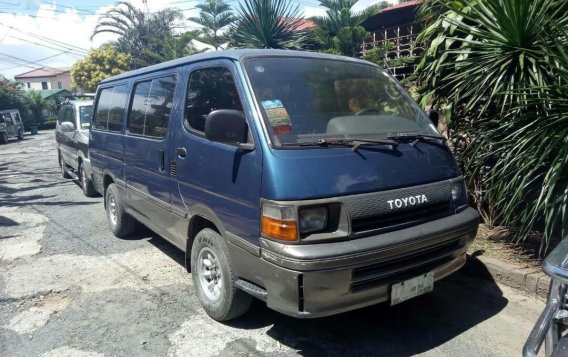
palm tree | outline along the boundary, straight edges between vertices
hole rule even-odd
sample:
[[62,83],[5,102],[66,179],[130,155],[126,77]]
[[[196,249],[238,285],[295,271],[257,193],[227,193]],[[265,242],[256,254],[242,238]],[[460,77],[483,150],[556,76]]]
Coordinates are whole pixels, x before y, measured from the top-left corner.
[[385,7],[383,3],[368,8],[358,13],[353,12],[352,8],[359,0],[320,0],[320,6],[327,8],[325,16],[315,17],[311,19],[319,26],[314,32],[315,37],[325,51],[337,53],[348,56],[355,56],[359,53],[361,45],[368,36],[368,32],[360,25],[366,19],[377,12],[379,7]]
[[160,57],[160,61],[164,61],[171,60],[195,54],[205,51],[197,49],[193,42],[193,41],[198,39],[201,33],[199,30],[194,30],[185,32],[179,35],[166,37],[164,40],[164,55]]
[[119,35],[118,40],[114,43],[114,47],[120,52],[127,53],[131,55],[132,60],[131,69],[139,68],[153,64],[158,63],[160,57],[164,55],[164,39],[173,35],[173,30],[178,27],[177,22],[182,16],[179,10],[171,9],[166,9],[153,13],[138,9],[128,2],[124,1],[119,1],[115,7],[109,10],[101,16],[91,36],[91,39],[101,33],[111,33]]
[[207,0],[205,3],[194,6],[200,10],[199,17],[191,17],[188,19],[202,26],[198,39],[201,42],[214,47],[216,50],[224,48],[221,46],[229,41],[229,39],[224,31],[224,30],[236,20],[229,4],[222,0]]
[[298,29],[303,21],[298,5],[293,5],[289,2],[285,0],[244,0],[243,3],[239,3],[236,22],[232,25],[232,45],[241,48],[262,48],[285,49],[296,49],[303,48],[307,33]]
[[461,165],[470,181],[470,192],[478,208],[489,222],[515,227],[514,233],[518,239],[525,238],[531,230],[538,229],[544,233],[543,247],[551,237],[561,237],[568,232],[568,118],[568,58],[565,51],[568,46],[568,2],[556,0],[504,0],[482,1],[458,0],[426,0],[421,9],[427,24],[420,36],[420,40],[431,43],[416,72],[423,103],[446,107],[450,135]]

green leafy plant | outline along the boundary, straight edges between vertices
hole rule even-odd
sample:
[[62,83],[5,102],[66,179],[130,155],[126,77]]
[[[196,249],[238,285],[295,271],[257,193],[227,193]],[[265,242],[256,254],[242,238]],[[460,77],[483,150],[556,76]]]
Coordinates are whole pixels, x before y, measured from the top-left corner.
[[232,28],[232,46],[240,48],[261,48],[284,49],[302,49],[307,38],[307,33],[298,29],[304,20],[298,6],[284,0],[245,0],[238,4],[237,14],[237,18]]
[[197,4],[195,7],[200,10],[199,16],[190,18],[188,19],[202,26],[202,28],[198,30],[199,32],[198,40],[217,49],[222,49],[223,47],[230,39],[226,31],[228,28],[236,19],[229,4],[222,0],[208,0],[201,4]]
[[518,239],[524,239],[534,228],[544,233],[543,248],[553,236],[559,238],[568,233],[568,121],[567,113],[568,79],[566,72],[568,65],[565,50],[568,46],[568,2],[557,0],[427,0],[420,9],[427,25],[418,39],[430,44],[417,69],[417,75],[422,104],[446,108],[449,134],[455,151],[468,179],[473,200],[489,223],[508,225]]
[[169,39],[174,35],[173,30],[179,27],[178,21],[183,17],[179,10],[169,8],[152,13],[139,9],[130,3],[125,1],[119,1],[115,7],[102,14],[97,24],[94,29],[91,39],[101,33],[111,33],[119,35],[118,39],[112,43],[113,47],[118,51],[130,55],[130,69],[134,69],[154,64],[161,62],[165,54],[165,46],[167,46],[167,39]]
[[361,25],[364,20],[378,11],[378,6],[368,8],[361,12],[355,12],[351,9],[357,2],[357,0],[322,0],[319,5],[327,9],[325,16],[315,17],[311,18],[318,26],[313,32],[315,39],[319,44],[323,51],[337,53],[347,56],[357,56],[361,49],[362,44],[369,34]]

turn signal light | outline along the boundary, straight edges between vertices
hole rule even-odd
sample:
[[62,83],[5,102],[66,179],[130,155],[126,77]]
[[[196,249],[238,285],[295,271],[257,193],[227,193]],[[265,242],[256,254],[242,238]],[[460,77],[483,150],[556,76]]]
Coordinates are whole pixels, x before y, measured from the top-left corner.
[[295,221],[284,221],[264,216],[262,218],[262,233],[267,236],[278,239],[288,241],[294,241],[298,240],[297,225]]
[[262,207],[261,230],[263,235],[272,238],[287,241],[298,241],[298,230],[294,207],[288,206],[284,206],[268,203],[264,203]]

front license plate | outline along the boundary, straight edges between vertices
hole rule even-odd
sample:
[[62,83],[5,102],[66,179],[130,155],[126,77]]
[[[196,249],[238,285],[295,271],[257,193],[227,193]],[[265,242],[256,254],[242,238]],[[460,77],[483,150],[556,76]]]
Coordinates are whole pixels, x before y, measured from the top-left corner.
[[434,272],[430,272],[420,276],[398,283],[392,285],[391,294],[391,306],[398,304],[402,302],[424,294],[428,293],[432,291],[434,286]]

